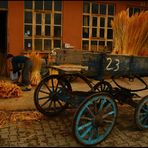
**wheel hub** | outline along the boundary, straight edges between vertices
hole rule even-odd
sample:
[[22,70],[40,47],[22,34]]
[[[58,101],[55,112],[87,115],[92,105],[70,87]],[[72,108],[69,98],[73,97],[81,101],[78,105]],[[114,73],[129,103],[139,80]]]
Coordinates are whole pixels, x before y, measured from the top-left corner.
[[94,125],[98,127],[98,126],[102,126],[103,124],[103,112],[101,111],[95,116],[94,121]]

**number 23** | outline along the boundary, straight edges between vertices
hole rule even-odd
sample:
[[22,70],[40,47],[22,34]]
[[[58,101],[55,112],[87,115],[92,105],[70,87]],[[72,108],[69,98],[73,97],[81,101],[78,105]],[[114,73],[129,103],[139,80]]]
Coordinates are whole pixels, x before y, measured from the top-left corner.
[[119,69],[120,60],[119,59],[115,59],[115,63],[116,61],[115,66],[117,67],[113,68],[115,67],[111,67],[112,59],[111,58],[107,58],[108,63],[106,67],[106,70],[111,71],[109,70],[118,71]]

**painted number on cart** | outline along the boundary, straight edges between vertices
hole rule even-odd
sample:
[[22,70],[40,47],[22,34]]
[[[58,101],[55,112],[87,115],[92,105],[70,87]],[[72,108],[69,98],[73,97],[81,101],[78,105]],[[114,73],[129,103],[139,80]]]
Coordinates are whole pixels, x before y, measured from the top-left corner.
[[111,71],[109,70],[118,71],[119,69],[120,60],[118,59],[114,59],[115,63],[114,68],[112,65],[113,60],[111,58],[107,58],[108,63],[106,67],[106,70]]

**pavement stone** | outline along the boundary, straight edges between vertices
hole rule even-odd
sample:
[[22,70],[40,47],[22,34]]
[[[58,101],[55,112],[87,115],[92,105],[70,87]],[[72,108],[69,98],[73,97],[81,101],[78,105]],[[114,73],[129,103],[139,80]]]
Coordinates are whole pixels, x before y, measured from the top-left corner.
[[[27,121],[21,120],[10,122],[12,121],[6,122],[6,123],[5,127],[1,126],[0,131],[0,147],[84,147],[83,145],[79,144],[73,136],[72,130],[72,126],[71,124],[73,119],[72,112],[68,110],[64,113],[58,116],[57,116],[50,118],[43,118],[39,120],[29,120]],[[136,126],[134,122],[133,114],[134,110],[133,108],[127,105],[118,105],[119,111],[117,121],[110,135],[101,143],[95,146],[96,147],[147,147],[148,145],[148,133],[146,130],[142,131],[139,130]],[[29,113],[33,112],[33,111],[28,111]],[[7,115],[12,113],[10,111]],[[40,116],[44,117],[44,114]],[[35,111],[34,112],[38,112],[39,111]],[[21,113],[24,114],[24,112]]]

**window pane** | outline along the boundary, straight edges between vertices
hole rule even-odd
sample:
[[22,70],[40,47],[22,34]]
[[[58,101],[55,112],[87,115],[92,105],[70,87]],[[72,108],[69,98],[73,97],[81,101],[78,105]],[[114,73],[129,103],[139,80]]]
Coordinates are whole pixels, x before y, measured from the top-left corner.
[[105,41],[99,41],[99,51],[102,51],[100,52],[104,51],[105,47]]
[[35,10],[43,10],[43,1],[37,0],[35,2]]
[[50,36],[50,26],[47,26],[46,24],[45,29],[45,34],[46,36]]
[[112,29],[108,29],[107,32],[107,37],[108,39],[112,39],[113,37],[113,33]]
[[90,3],[89,2],[85,2],[84,0],[83,5],[83,12],[85,13],[89,13],[90,11]]
[[41,25],[36,25],[36,35],[41,35]]
[[114,15],[114,4],[109,4],[108,7],[108,14],[110,15]]
[[83,39],[82,44],[82,49],[85,50],[89,50],[89,41],[84,41]]
[[8,8],[8,1],[4,0],[6,1],[0,1],[0,8]]
[[100,37],[103,38],[104,38],[104,29],[100,29]]
[[42,50],[42,39],[35,39],[35,50]]
[[54,37],[61,37],[61,27],[59,26],[54,26]]
[[92,28],[92,37],[97,37],[97,28]]
[[133,14],[133,8],[129,8],[129,16],[132,16]]
[[54,17],[54,24],[59,25],[61,25],[61,14],[55,14]]
[[44,10],[52,10],[52,1],[49,1],[45,0],[44,3]]
[[97,41],[91,41],[91,51],[97,51]]
[[54,48],[61,48],[61,40],[54,40]]
[[112,41],[107,41],[107,47],[109,51],[112,51]]
[[32,36],[32,25],[25,25],[25,37],[28,36]]
[[62,9],[62,1],[54,1],[54,10],[57,11],[61,11]]
[[45,39],[44,42],[44,50],[50,50],[51,48],[51,40],[47,39]]
[[51,15],[49,14],[45,14],[45,24],[51,24]]
[[25,39],[25,49],[32,50],[32,40],[30,39]]
[[32,23],[32,12],[25,12],[25,23]]
[[32,1],[27,1],[29,0],[25,1],[24,0],[25,5],[25,9],[32,9]]
[[104,4],[100,4],[100,14],[106,14],[106,5]]
[[36,24],[41,24],[41,14],[36,14]]
[[139,13],[140,12],[140,8],[134,8],[134,13]]
[[97,17],[93,17],[93,20],[92,25],[96,27],[97,27]]
[[89,28],[84,28],[83,26],[83,38],[89,38]]
[[113,18],[112,17],[108,17],[108,27],[111,27],[111,20],[113,20]]
[[83,26],[89,26],[89,16],[83,16]]
[[98,14],[98,4],[94,3],[92,3],[92,13],[94,14]]
[[100,17],[100,27],[105,27],[105,18],[104,17]]

